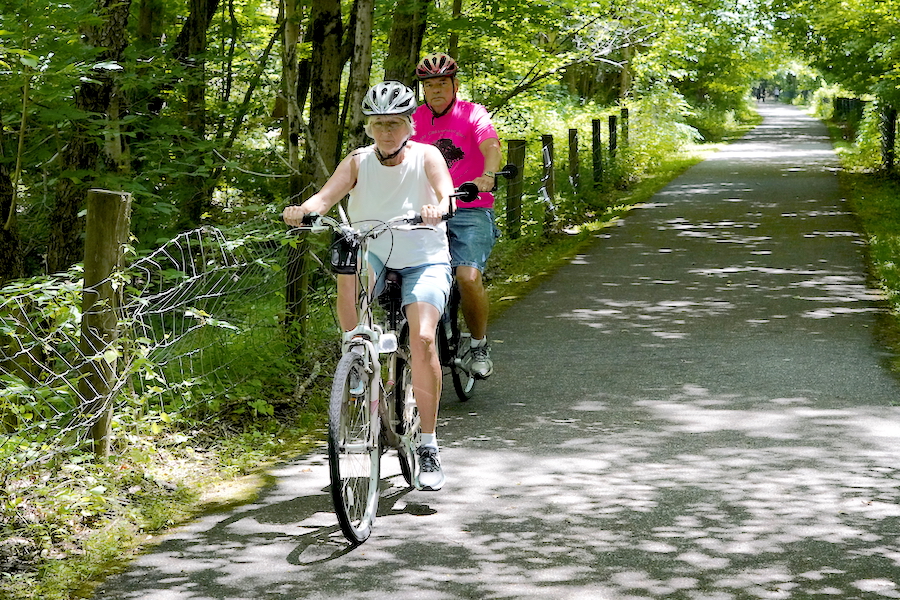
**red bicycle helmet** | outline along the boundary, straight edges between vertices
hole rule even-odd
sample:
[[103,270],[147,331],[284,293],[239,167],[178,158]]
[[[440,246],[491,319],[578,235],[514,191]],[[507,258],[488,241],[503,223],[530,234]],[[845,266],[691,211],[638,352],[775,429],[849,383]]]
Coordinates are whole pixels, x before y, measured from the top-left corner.
[[416,67],[416,75],[419,80],[423,80],[438,77],[454,77],[458,70],[458,64],[453,58],[444,53],[434,53],[423,58]]

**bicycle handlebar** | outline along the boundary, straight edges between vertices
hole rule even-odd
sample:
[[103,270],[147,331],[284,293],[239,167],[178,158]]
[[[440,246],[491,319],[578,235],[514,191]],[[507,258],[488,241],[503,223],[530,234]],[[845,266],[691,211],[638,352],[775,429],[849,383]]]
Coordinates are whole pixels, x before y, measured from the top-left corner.
[[[473,182],[467,182],[460,185],[456,194],[451,194],[452,197],[456,197],[461,202],[472,202],[478,198],[479,191]],[[508,180],[515,178],[519,174],[519,169],[517,165],[509,163],[499,171],[495,173],[495,181],[494,186],[491,191],[497,190],[496,177],[502,176]]]
[[[302,219],[302,227],[314,230],[318,228],[325,229],[347,230],[347,226],[332,218],[327,216],[312,212],[304,215]],[[417,213],[410,217],[405,217],[395,218],[387,221],[367,232],[368,233],[380,228],[389,228],[393,225],[418,225],[424,223],[421,214]],[[440,218],[445,221],[453,217],[451,213],[444,213]]]
[[461,184],[455,193],[450,194],[450,196],[464,202],[470,202],[476,200],[478,197],[479,191],[477,185],[472,182],[466,182]]
[[494,175],[502,176],[508,180],[514,178],[518,175],[519,169],[517,165],[509,163]]

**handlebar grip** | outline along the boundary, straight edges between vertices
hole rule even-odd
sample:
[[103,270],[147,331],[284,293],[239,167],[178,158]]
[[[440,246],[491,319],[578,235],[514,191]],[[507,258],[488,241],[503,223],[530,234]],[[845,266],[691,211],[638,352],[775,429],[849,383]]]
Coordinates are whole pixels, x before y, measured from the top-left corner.
[[[405,220],[408,224],[412,225],[423,224],[423,219],[421,214],[417,214],[412,218]],[[445,221],[450,219],[453,215],[450,213],[445,213],[441,215],[441,220]]]
[[517,165],[510,163],[506,165],[500,170],[496,174],[496,175],[505,177],[507,179],[513,179],[518,175],[519,169]]
[[320,215],[314,212],[305,214],[302,218],[302,225],[309,226],[314,224],[316,219],[318,219]]
[[465,182],[459,186],[458,190],[454,193],[450,194],[450,196],[456,198],[460,201],[465,202],[470,202],[475,200],[478,198],[479,192],[478,187],[472,182]]

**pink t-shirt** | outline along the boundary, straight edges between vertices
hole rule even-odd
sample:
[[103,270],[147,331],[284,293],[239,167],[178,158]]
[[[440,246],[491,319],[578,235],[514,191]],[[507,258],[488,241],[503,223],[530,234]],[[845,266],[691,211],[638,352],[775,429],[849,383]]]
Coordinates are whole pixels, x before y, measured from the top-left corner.
[[[413,115],[416,132],[412,139],[419,142],[432,144],[440,150],[448,166],[455,187],[483,175],[485,169],[484,158],[478,146],[485,140],[499,137],[491,122],[487,111],[482,105],[457,99],[449,113],[435,119],[431,110],[427,105],[420,105]],[[493,207],[494,197],[490,192],[481,192],[477,200],[459,204],[465,207]]]

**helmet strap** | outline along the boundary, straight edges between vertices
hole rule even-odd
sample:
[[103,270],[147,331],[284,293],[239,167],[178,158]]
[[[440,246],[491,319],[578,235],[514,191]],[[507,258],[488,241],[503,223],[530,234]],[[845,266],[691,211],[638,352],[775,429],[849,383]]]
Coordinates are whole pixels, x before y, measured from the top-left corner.
[[453,98],[445,109],[439,113],[433,109],[433,108],[429,103],[427,105],[431,111],[432,115],[432,124],[434,124],[435,119],[439,118],[449,113],[452,109],[457,101],[457,97],[455,91]]
[[405,148],[410,138],[407,138],[401,145],[399,149],[393,153],[386,156],[382,154],[376,144],[375,149],[375,154],[379,161],[382,165],[386,162],[394,158],[399,155],[401,151]]

